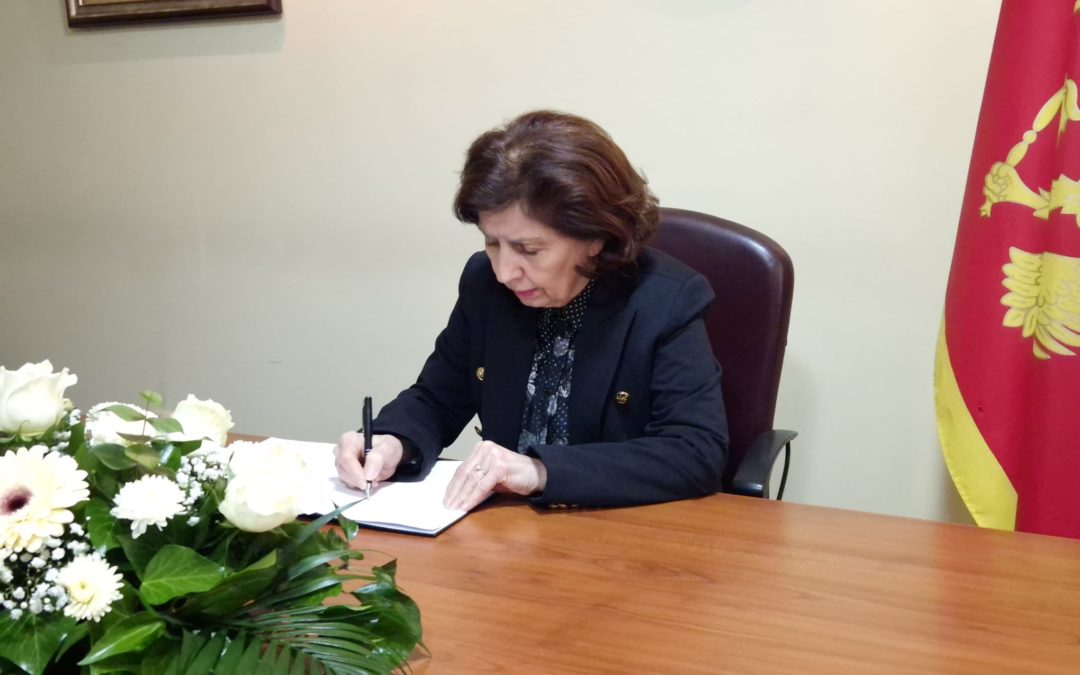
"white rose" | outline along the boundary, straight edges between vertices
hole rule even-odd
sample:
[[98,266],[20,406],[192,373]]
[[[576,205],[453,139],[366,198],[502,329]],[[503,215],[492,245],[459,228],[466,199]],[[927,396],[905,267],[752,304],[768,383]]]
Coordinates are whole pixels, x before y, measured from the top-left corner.
[[220,404],[210,399],[204,400],[197,399],[194,395],[189,394],[187,398],[177,404],[172,417],[182,425],[183,431],[169,436],[175,440],[194,440],[207,438],[218,445],[225,445],[228,430],[234,425],[229,411]]
[[53,372],[53,367],[49,359],[35,364],[27,363],[14,372],[0,366],[0,431],[8,433],[18,433],[25,438],[32,438],[40,435],[50,427],[57,423],[70,405],[63,397],[64,390],[77,382],[78,378],[66,368],[59,372]]
[[119,404],[115,402],[104,402],[92,407],[87,413],[87,422],[86,431],[95,444],[118,444],[126,447],[132,445],[133,441],[123,437],[120,433],[137,436],[154,436],[158,433],[150,424],[142,420],[126,422],[113,412],[103,409],[115,405],[123,405],[146,417],[152,418],[157,417],[154,413],[130,404]]
[[219,507],[220,512],[239,529],[251,532],[264,532],[291,521],[304,512],[305,496],[309,489],[308,470],[302,456],[295,451],[273,442],[254,443],[236,442],[229,446],[232,456],[229,466],[231,476],[228,482],[224,499]]

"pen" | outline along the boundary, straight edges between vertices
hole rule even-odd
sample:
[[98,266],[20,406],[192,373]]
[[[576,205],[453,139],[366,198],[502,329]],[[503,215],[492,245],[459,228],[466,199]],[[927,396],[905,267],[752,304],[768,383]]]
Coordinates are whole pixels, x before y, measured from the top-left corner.
[[[362,419],[365,457],[369,454],[372,448],[372,398],[369,396],[365,396],[363,402]],[[367,481],[365,489],[365,498],[370,498],[371,494],[371,481]]]

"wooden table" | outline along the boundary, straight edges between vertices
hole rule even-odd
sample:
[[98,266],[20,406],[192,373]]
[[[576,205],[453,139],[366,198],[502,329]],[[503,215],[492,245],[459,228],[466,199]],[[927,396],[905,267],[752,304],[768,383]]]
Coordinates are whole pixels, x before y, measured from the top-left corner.
[[978,673],[1080,673],[1080,541],[718,495],[709,498],[655,506],[608,510],[540,511],[518,501],[484,506],[435,539],[362,530],[355,545],[398,557],[398,582],[420,605],[429,656],[417,654],[410,663],[418,673]]

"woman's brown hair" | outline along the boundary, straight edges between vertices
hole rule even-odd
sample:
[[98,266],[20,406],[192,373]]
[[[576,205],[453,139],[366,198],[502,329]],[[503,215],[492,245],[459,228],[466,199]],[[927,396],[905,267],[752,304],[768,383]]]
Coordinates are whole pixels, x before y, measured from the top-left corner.
[[499,211],[517,202],[527,215],[576,240],[602,240],[603,246],[587,276],[597,276],[632,265],[659,225],[658,201],[648,188],[646,179],[631,166],[624,153],[601,127],[582,117],[553,111],[544,110],[525,113],[505,125],[480,135],[469,147],[453,209],[459,220],[477,225],[481,211]]

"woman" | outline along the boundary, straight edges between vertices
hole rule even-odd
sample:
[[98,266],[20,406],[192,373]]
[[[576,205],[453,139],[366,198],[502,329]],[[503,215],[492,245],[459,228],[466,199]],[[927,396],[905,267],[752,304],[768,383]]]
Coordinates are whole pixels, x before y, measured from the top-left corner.
[[657,200],[617,146],[599,126],[578,116],[548,111],[531,112],[477,138],[468,151],[453,209],[460,220],[478,226],[486,247],[469,260],[460,279],[458,300],[416,383],[383,408],[374,422],[373,450],[365,457],[362,438],[356,431],[343,434],[336,450],[338,476],[346,483],[362,489],[369,481],[421,479],[474,415],[479,414],[482,438],[451,480],[444,500],[447,508],[471,509],[495,491],[529,496],[532,503],[556,506],[616,506],[666,501],[709,494],[718,488],[727,453],[727,433],[720,388],[720,372],[710,348],[701,316],[714,297],[706,279],[670,257],[644,246],[660,224]]

